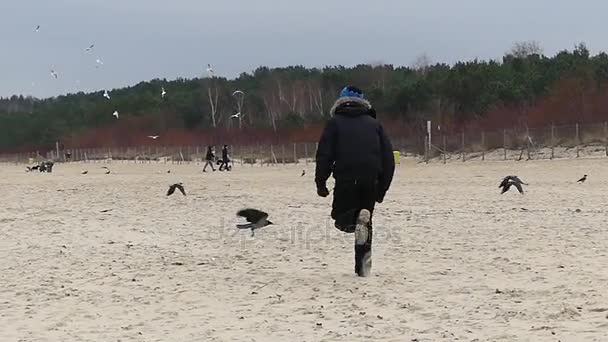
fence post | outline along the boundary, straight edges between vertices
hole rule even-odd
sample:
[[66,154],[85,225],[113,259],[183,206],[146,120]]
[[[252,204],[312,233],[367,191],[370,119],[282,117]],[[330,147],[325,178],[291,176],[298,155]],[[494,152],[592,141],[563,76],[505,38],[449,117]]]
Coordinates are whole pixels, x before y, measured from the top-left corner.
[[305,159],[305,164],[308,165],[308,143],[304,143]]
[[576,123],[576,157],[579,158],[580,156],[579,152],[580,152],[579,148],[580,140],[579,129],[579,125],[580,124]]
[[503,158],[506,162],[507,158],[507,140],[506,129],[503,129]]
[[275,159],[273,158],[274,156],[274,149],[272,143],[270,146],[270,162],[274,164],[273,165],[275,164]]
[[465,162],[466,155],[465,154],[465,132],[463,128],[462,133],[462,153],[462,161]]
[[442,136],[443,150],[443,163],[446,164],[447,162],[447,149],[446,136],[444,135]]
[[286,154],[285,149],[285,145],[283,144],[281,146],[282,152],[282,156],[281,158],[283,166],[285,163]]
[[551,125],[551,159],[554,159],[554,155],[555,139],[555,128],[553,122]]
[[481,135],[482,154],[482,161],[485,161],[485,131],[482,130]]
[[424,159],[425,163],[428,163],[429,159],[429,154],[430,152],[428,146],[428,140],[429,140],[428,136],[429,135],[425,136],[424,141],[425,148]]
[[299,162],[297,155],[297,144],[295,143],[293,143],[293,147],[294,163],[296,164],[300,163]]
[[605,153],[607,157],[608,155],[608,122],[604,122],[604,130],[605,148]]
[[532,145],[531,140],[532,142],[529,130],[529,128],[526,124],[527,146],[527,161],[530,160],[531,160],[531,154],[530,150]]

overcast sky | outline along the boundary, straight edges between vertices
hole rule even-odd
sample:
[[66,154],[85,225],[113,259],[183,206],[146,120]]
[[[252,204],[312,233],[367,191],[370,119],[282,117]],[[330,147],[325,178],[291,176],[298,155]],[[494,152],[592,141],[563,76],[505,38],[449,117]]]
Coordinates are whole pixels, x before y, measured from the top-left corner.
[[[537,40],[549,56],[562,49],[571,49],[577,42],[585,42],[593,53],[608,49],[608,20],[608,0],[513,0],[505,1],[483,0],[151,0],[0,0],[0,98],[15,94],[29,94],[42,97],[80,90],[87,91],[116,88],[155,78],[195,77],[204,74],[207,63],[212,63],[217,75],[233,77],[261,66],[282,66],[300,64],[307,66],[344,65],[375,62],[411,65],[419,55],[426,53],[433,62],[453,62],[458,60],[500,58],[516,41]],[[96,59],[101,59],[105,65],[95,69]],[[59,74],[57,81],[50,75],[51,68]],[[95,47],[89,54],[83,50],[93,43]],[[34,32],[37,25],[41,25],[40,32]]]

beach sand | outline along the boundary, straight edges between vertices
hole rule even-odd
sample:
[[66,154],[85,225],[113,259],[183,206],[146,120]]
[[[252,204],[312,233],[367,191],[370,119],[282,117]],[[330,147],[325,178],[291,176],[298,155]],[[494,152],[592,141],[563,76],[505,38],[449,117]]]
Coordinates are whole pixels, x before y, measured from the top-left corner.
[[[608,159],[515,162],[475,162],[425,165],[406,160],[398,169],[393,187],[374,215],[373,274],[368,278],[357,278],[353,271],[353,236],[339,233],[329,219],[331,198],[317,198],[314,187],[314,165],[263,167],[237,165],[232,173],[201,173],[198,165],[111,163],[56,164],[54,174],[24,173],[24,166],[0,164],[0,188],[3,195],[0,211],[0,341],[492,341],[608,341]],[[276,225],[259,230],[255,237],[235,228],[237,210],[249,206],[267,211]],[[507,174],[516,174],[530,184],[524,197],[513,191],[499,196],[498,183]],[[165,196],[168,185],[182,180],[189,196]],[[584,174],[590,175],[587,184],[574,183]],[[103,175],[102,165],[110,167],[111,175]]]

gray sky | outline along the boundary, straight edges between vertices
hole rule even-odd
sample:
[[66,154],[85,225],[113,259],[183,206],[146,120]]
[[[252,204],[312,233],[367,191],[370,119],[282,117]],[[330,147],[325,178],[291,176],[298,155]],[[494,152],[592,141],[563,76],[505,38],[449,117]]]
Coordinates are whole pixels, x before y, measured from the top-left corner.
[[[155,78],[195,77],[204,74],[207,63],[212,63],[217,75],[233,77],[262,65],[281,66],[300,64],[307,66],[350,65],[380,61],[397,65],[411,65],[418,56],[425,53],[435,62],[453,62],[457,60],[499,58],[517,41],[537,40],[549,56],[564,48],[571,49],[577,42],[585,42],[592,52],[608,50],[606,15],[608,11],[608,0],[515,0],[505,1],[481,0],[148,0],[0,0],[0,96],[27,94],[43,97],[79,90],[88,91],[116,88]],[[97,57],[105,63],[100,69],[95,68]],[[55,80],[49,72],[53,67],[60,76]],[[95,44],[94,51],[87,53],[83,50],[91,44]],[[41,26],[40,33],[33,32],[37,25]]]

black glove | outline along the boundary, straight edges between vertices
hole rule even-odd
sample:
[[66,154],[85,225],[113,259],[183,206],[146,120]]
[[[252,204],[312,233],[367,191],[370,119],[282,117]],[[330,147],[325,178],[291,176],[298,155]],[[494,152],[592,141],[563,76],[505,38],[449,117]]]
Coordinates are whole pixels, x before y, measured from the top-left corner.
[[328,189],[325,184],[318,184],[317,187],[317,192],[318,196],[323,197],[327,197],[330,193]]

